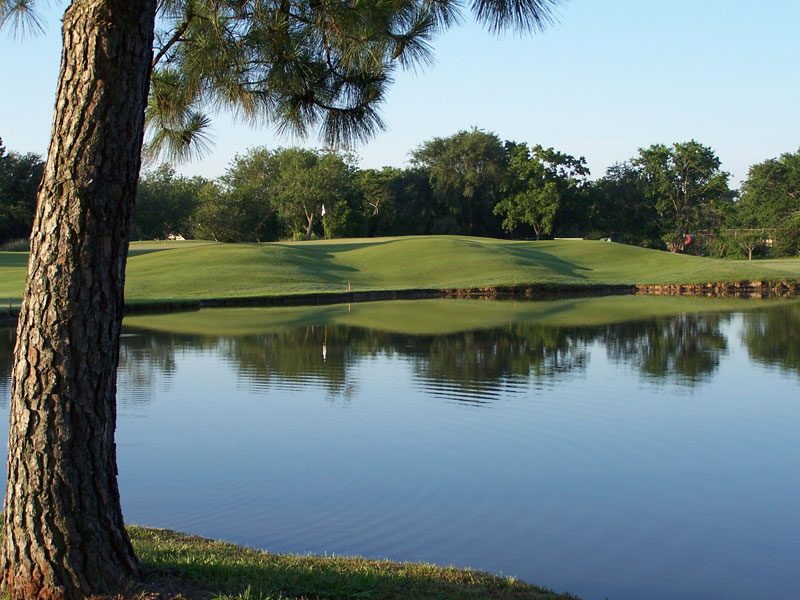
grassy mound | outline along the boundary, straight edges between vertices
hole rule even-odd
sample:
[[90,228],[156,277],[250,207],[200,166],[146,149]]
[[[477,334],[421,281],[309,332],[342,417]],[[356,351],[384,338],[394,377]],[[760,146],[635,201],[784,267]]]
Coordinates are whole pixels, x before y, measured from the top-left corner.
[[[532,241],[512,241],[454,236],[420,236],[416,237],[360,239],[291,243],[247,244],[221,244],[210,242],[141,242],[132,244],[127,270],[126,298],[129,303],[272,296],[297,294],[354,291],[469,288],[543,284],[556,286],[703,283],[767,279],[765,280],[800,279],[800,259],[751,262],[719,260],[673,254],[607,242],[574,240]],[[24,280],[25,253],[0,252],[0,299],[19,299]]]

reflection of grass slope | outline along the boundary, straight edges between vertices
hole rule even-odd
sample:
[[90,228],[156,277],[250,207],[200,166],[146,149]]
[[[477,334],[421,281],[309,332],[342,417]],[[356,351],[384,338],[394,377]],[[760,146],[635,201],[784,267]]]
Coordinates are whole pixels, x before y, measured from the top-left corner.
[[[725,261],[678,255],[605,242],[565,240],[520,242],[453,236],[421,236],[415,237],[258,244],[222,244],[207,242],[138,242],[131,245],[126,292],[127,302],[152,302],[189,299],[246,297],[346,291],[349,283],[357,291],[426,288],[466,288],[536,284],[570,285],[702,283],[762,279],[797,278],[800,274],[800,260],[762,261]],[[24,276],[24,254],[0,252],[0,297],[19,297]]]
[[195,589],[213,591],[220,600],[283,598],[307,599],[316,598],[341,599],[366,598],[391,598],[397,600],[415,600],[427,598],[439,598],[445,600],[491,599],[540,600],[566,600],[574,596],[557,594],[510,578],[500,577],[476,571],[437,567],[425,564],[370,560],[361,558],[276,555],[242,547],[162,530],[131,527],[130,531],[133,543],[145,574],[153,573],[157,578],[173,577],[165,582],[166,586],[180,589],[180,582]]
[[583,326],[622,322],[690,312],[745,310],[787,303],[781,300],[760,301],[683,297],[637,296],[615,296],[611,297],[540,301],[443,300],[395,301],[307,307],[206,309],[169,314],[135,315],[126,318],[125,326],[187,334],[230,335],[272,332],[311,325],[339,324],[412,335],[443,334],[498,327],[511,323],[537,323],[554,326]]

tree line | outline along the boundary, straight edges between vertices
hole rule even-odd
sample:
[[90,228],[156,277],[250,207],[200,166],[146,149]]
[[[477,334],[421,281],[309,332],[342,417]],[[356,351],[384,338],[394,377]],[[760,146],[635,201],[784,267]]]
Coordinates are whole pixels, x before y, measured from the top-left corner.
[[[608,238],[625,243],[673,251],[738,258],[756,255],[795,256],[800,252],[800,150],[753,165],[740,191],[729,188],[729,177],[712,149],[694,140],[669,146],[656,144],[640,149],[636,156],[608,168],[604,176],[592,181],[585,159],[542,146],[501,140],[495,133],[474,129],[427,141],[411,152],[407,168],[358,169],[354,155],[331,150],[254,148],[236,157],[223,175],[215,180],[178,175],[168,163],[148,171],[140,178],[131,239],[162,239],[172,235],[229,242],[255,242],[296,239],[442,234],[522,238],[567,237]],[[0,241],[26,237],[32,221],[36,189],[44,166],[39,156],[7,153],[0,142]]]

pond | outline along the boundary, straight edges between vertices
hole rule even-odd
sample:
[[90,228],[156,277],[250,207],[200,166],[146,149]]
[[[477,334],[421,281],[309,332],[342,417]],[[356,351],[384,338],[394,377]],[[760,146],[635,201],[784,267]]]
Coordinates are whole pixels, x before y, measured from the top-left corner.
[[[790,597],[796,595],[800,536],[800,302],[754,301],[629,296],[540,302],[432,300],[295,308],[219,309],[126,318],[118,380],[118,457],[123,508],[127,522],[164,527],[280,552],[346,554],[466,566],[513,576],[592,600]],[[0,368],[9,373],[12,333],[5,333],[0,344]],[[3,428],[7,428],[8,379],[2,381]]]

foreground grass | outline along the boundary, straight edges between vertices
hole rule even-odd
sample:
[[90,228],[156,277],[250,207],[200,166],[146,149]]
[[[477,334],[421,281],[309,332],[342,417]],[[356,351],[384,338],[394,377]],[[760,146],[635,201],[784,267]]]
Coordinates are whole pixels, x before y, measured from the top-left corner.
[[[415,237],[339,240],[295,243],[227,244],[200,241],[180,242],[133,242],[127,269],[126,300],[131,303],[272,296],[347,291],[348,285],[355,291],[463,288],[541,284],[554,286],[701,283],[764,279],[775,280],[800,278],[800,259],[757,261],[725,261],[666,253],[613,243],[575,240],[529,241],[524,242],[455,236],[419,236]],[[18,301],[23,286],[26,254],[0,251],[0,299]]]
[[164,599],[169,598],[236,600],[298,599],[350,599],[367,598],[393,600],[450,599],[566,600],[574,596],[555,593],[509,578],[450,567],[442,568],[423,564],[368,560],[357,558],[274,555],[234,545],[157,529],[130,527],[129,531],[144,573],[144,583],[132,587],[129,593],[118,598]]

